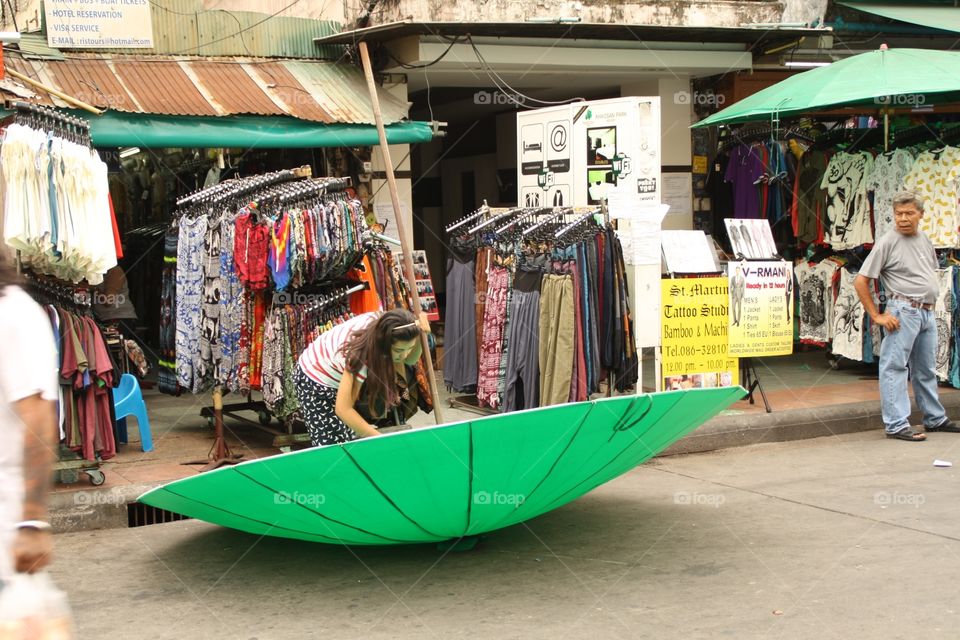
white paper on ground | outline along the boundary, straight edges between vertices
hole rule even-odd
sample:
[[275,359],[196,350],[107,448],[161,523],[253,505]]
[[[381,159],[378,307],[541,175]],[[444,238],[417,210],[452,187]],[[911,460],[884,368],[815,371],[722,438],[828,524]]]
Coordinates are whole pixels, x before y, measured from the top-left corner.
[[934,466],[937,467],[952,467],[952,462],[937,459],[937,460],[934,461]]

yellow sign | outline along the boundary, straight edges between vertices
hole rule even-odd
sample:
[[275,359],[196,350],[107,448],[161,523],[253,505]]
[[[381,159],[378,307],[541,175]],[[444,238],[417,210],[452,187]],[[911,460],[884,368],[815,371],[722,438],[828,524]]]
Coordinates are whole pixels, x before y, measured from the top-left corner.
[[694,155],[692,159],[692,173],[697,174],[707,174],[707,157],[705,156]]
[[726,277],[676,279],[662,280],[662,316],[661,321],[662,371],[665,389],[678,388],[730,386],[738,383],[738,361],[728,356],[728,282]]
[[728,263],[730,289],[730,306],[729,353],[739,357],[755,357],[791,354],[793,349],[793,272],[791,263],[780,261]]

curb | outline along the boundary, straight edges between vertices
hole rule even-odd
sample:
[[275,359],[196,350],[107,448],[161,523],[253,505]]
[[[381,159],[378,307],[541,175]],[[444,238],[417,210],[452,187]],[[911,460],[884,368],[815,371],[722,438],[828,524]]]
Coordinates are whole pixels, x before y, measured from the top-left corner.
[[[864,431],[877,430],[877,436],[881,438],[882,422],[878,400],[827,406],[808,409],[797,409],[758,414],[721,415],[712,419],[662,452],[656,457],[705,452],[764,443],[784,442]],[[87,488],[76,491],[59,491],[50,494],[49,505],[50,522],[56,533],[76,532],[129,527],[128,504],[134,503],[141,494],[167,482],[156,482],[120,486],[108,488]],[[940,398],[949,415],[960,415],[960,394],[948,394]],[[915,411],[911,416],[911,424],[919,424],[920,414]]]
[[[676,442],[658,455],[663,456],[706,452],[721,449],[765,443],[783,442],[865,431],[877,430],[878,437],[882,436],[883,425],[879,401],[872,400],[862,402],[803,409],[793,409],[760,414],[721,415],[712,419],[684,438]],[[940,397],[948,415],[960,415],[960,394],[947,394]],[[921,414],[916,409],[911,415],[911,424],[921,424]]]

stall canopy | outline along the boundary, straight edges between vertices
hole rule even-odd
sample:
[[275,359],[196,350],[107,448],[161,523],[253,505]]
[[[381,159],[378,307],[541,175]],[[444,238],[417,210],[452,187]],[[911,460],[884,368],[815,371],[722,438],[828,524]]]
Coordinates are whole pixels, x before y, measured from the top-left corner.
[[903,22],[946,31],[960,32],[960,9],[950,0],[949,4],[927,4],[915,2],[885,2],[876,0],[867,2],[863,1],[841,1],[837,3],[845,6],[867,13]]
[[854,56],[798,74],[737,102],[693,125],[695,127],[746,122],[775,116],[786,117],[846,106],[901,107],[917,107],[957,101],[960,97],[960,52],[903,48],[899,49],[882,49]]
[[[178,147],[287,147],[370,146],[378,143],[370,96],[361,70],[351,65],[323,61],[250,58],[212,58],[94,54],[72,54],[60,60],[33,59],[11,51],[3,56],[4,68],[105,111],[104,115],[77,112],[91,123],[93,143],[99,146]],[[429,123],[406,121],[408,104],[380,88],[379,98],[390,144],[427,142],[434,133]],[[6,98],[65,108],[73,105],[9,74],[0,83],[0,92]]]

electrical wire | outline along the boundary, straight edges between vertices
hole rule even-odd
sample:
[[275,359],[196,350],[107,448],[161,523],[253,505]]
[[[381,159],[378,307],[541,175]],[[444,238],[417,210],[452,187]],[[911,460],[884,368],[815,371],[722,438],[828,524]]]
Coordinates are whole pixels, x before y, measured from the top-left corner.
[[514,97],[513,101],[519,105],[521,105],[531,102],[544,105],[562,105],[586,101],[585,97],[576,97],[559,101],[549,101],[533,98],[524,94],[510,86],[502,77],[497,74],[482,56],[479,50],[473,41],[471,36],[467,34],[466,38],[488,76],[494,83],[500,91],[509,96],[512,93]]
[[393,55],[388,48],[384,49],[389,57],[401,67],[405,69],[425,69],[441,61],[449,52],[456,43],[460,40],[459,36],[454,39],[443,53],[433,61],[426,63],[413,65],[402,62]]

